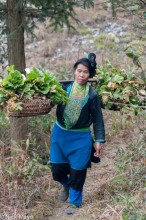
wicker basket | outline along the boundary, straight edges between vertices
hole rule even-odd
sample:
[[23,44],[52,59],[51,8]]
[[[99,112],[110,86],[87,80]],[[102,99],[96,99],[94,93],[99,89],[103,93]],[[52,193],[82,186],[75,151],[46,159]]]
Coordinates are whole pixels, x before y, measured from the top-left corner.
[[22,105],[23,110],[22,108],[22,110],[12,111],[9,107],[8,105],[7,108],[7,112],[9,117],[27,117],[32,116],[41,115],[49,113],[51,109],[53,106],[51,104],[50,99],[31,99],[33,100],[29,99],[25,99],[27,100],[23,100]]

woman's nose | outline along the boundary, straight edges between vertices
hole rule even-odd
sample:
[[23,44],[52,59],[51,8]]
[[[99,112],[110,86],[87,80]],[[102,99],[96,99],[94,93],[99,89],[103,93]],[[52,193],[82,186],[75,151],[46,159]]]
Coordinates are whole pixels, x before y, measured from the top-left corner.
[[80,72],[80,76],[83,76],[84,74],[84,72]]

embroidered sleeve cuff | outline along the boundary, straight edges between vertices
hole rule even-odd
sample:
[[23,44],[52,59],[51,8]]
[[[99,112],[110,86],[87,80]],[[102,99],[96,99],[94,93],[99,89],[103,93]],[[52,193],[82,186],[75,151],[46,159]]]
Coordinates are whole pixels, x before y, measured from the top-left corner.
[[107,142],[103,139],[96,139],[95,142],[103,143]]

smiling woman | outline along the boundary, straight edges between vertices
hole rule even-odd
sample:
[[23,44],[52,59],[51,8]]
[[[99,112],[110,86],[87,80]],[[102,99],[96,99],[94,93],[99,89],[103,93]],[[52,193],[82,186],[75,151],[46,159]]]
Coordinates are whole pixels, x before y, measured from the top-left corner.
[[88,165],[90,161],[92,146],[92,138],[90,129],[90,125],[93,124],[94,135],[95,143],[95,150],[94,157],[96,158],[100,156],[101,150],[101,143],[105,143],[105,134],[103,118],[101,109],[100,102],[97,92],[87,83],[89,78],[91,78],[95,75],[96,71],[96,56],[94,53],[90,53],[87,58],[83,58],[78,60],[74,65],[74,82],[68,83],[63,84],[63,88],[67,93],[70,101],[66,104],[59,104],[57,107],[57,120],[53,127],[51,140],[50,159],[52,169],[52,173],[54,180],[60,182],[62,186],[62,189],[59,198],[63,203],[69,198],[69,205],[64,212],[67,214],[73,214],[82,204],[82,200],[83,188],[85,181],[87,169]]

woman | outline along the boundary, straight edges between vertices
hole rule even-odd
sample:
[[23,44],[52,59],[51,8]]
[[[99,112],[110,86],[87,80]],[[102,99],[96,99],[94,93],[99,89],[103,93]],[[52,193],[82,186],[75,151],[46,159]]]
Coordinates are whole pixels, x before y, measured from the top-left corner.
[[85,181],[88,164],[90,160],[92,145],[92,138],[90,129],[90,125],[93,124],[94,137],[95,141],[95,151],[94,156],[99,158],[101,151],[101,143],[105,143],[105,134],[103,118],[98,95],[91,86],[88,85],[87,81],[95,75],[96,71],[96,56],[94,53],[90,53],[87,58],[83,58],[78,60],[74,65],[74,77],[75,79],[73,83],[63,85],[63,88],[67,93],[70,99],[69,103],[65,105],[65,104],[58,105],[56,114],[57,116],[57,120],[52,131],[51,143],[50,158],[51,165],[52,169],[52,173],[54,180],[60,182],[62,185],[62,189],[59,198],[63,203],[69,198],[69,205],[64,212],[67,214],[74,214],[77,208],[81,206],[82,202],[83,185]]

